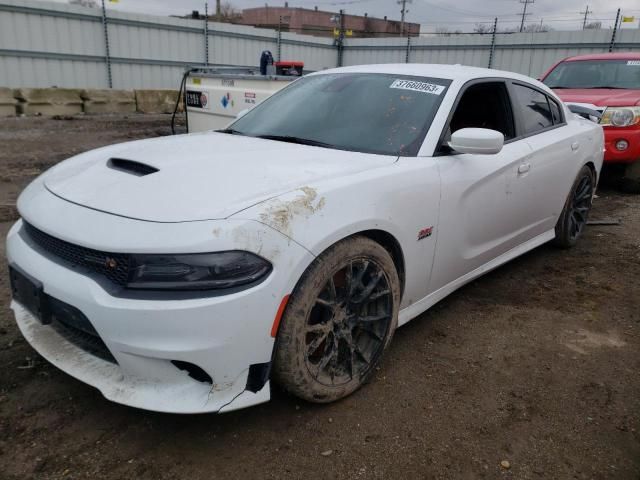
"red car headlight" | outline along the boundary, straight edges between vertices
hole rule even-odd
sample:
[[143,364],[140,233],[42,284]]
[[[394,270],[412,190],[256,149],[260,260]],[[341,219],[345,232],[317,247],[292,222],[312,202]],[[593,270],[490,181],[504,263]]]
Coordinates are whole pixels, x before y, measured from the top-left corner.
[[630,106],[632,107],[608,107],[604,112],[599,123],[606,126],[623,127],[634,125],[640,122],[640,107]]

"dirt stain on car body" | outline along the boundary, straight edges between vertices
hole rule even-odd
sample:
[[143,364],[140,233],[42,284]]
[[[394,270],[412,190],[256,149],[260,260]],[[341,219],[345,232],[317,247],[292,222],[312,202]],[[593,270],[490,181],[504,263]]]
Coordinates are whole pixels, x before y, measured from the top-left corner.
[[324,207],[325,203],[324,197],[317,200],[318,196],[317,191],[311,187],[306,186],[299,189],[302,193],[293,199],[288,201],[283,201],[277,198],[270,201],[270,205],[260,216],[260,221],[286,235],[291,236],[291,221],[294,217],[303,216],[306,218],[316,213]]

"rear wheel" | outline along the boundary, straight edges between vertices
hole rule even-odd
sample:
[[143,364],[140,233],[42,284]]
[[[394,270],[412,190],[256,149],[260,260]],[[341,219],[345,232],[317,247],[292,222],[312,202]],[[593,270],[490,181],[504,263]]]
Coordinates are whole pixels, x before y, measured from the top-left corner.
[[580,171],[572,187],[562,212],[555,228],[555,235],[554,243],[561,248],[569,248],[575,245],[582,234],[586,225],[589,213],[592,206],[592,200],[595,188],[595,180],[593,172],[588,166],[584,166]]
[[352,237],[333,246],[316,259],[305,273],[291,296],[279,329],[273,368],[274,377],[279,384],[295,395],[312,402],[323,403],[334,401],[351,394],[368,379],[391,340],[397,324],[400,295],[400,282],[391,256],[381,245],[366,237]]

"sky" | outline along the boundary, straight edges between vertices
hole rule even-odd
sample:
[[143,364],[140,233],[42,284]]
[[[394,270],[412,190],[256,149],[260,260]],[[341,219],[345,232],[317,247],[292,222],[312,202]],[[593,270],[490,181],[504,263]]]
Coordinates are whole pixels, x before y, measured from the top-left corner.
[[[499,26],[506,27],[519,26],[523,7],[521,0],[486,0],[482,1],[464,0],[407,0],[407,21],[420,23],[423,31],[434,31],[436,27],[445,27],[451,30],[472,31],[476,22],[492,23],[494,17],[499,17]],[[528,7],[527,23],[538,23],[542,22],[555,30],[573,30],[581,28],[587,2],[590,12],[589,21],[602,21],[603,27],[608,28],[613,25],[617,8],[622,8],[622,15],[636,16],[635,28],[640,17],[640,3],[636,0],[534,0]],[[395,0],[287,0],[290,7],[312,8],[317,5],[320,10],[335,10],[344,9],[346,13],[360,15],[366,12],[371,16],[382,17],[386,15],[390,19],[400,19],[401,6]],[[160,15],[183,15],[195,10],[204,11],[205,0],[119,0],[116,4],[106,0],[107,8],[140,13],[146,13]],[[266,3],[273,6],[283,5],[285,0],[221,0],[228,1],[237,9],[262,6]],[[215,10],[215,0],[209,0],[209,11]],[[68,0],[54,0],[64,3]]]

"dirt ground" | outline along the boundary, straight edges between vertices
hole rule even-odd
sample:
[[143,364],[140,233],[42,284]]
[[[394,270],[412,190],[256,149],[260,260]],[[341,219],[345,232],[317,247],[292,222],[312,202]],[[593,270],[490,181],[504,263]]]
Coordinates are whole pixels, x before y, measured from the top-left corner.
[[[274,388],[272,402],[235,413],[180,416],[145,412],[111,403],[94,390],[47,364],[21,337],[10,312],[7,275],[0,276],[0,479],[121,479],[307,478],[548,479],[640,479],[640,196],[623,195],[606,186],[600,189],[591,218],[617,218],[619,226],[590,226],[577,248],[564,252],[545,245],[466,286],[399,331],[372,382],[343,402],[321,406],[304,403]],[[15,118],[0,120],[0,238],[4,241],[17,192],[37,173],[75,153],[117,141],[168,134],[168,116],[82,117],[71,119]]]

